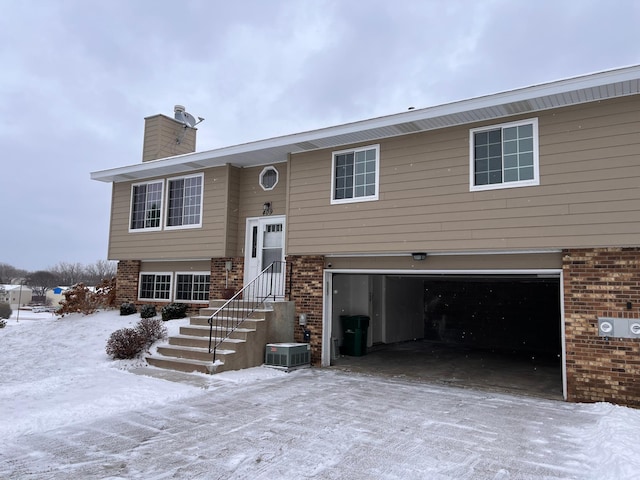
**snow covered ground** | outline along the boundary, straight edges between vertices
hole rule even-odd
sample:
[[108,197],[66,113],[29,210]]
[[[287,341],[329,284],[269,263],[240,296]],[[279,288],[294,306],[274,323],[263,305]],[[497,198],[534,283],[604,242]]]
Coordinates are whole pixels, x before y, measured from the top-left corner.
[[[328,369],[303,369],[288,374],[264,367],[210,376],[195,374],[170,374],[145,366],[144,361],[112,361],[105,353],[106,340],[113,331],[137,323],[138,316],[120,317],[118,312],[102,312],[89,316],[73,315],[59,318],[47,313],[21,313],[18,322],[14,314],[0,334],[0,479],[279,479],[283,478],[356,479],[636,479],[640,478],[640,411],[608,404],[577,404],[425,384],[409,380],[360,375]],[[166,322],[173,332],[187,320]]]

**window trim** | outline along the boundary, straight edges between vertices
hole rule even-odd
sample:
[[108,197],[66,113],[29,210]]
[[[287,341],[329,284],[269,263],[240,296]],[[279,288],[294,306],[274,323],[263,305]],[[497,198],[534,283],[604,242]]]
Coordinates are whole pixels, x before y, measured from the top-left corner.
[[[166,302],[171,302],[173,298],[174,294],[174,287],[175,281],[173,272],[139,272],[138,285],[137,294],[138,300],[143,301]],[[154,276],[165,275],[169,276],[169,298],[149,298],[141,296],[142,292],[142,275],[152,275]],[[154,281],[154,295],[155,293],[155,278]]]
[[[279,173],[275,166],[267,166],[265,167],[264,167],[259,176],[259,184],[264,191],[270,191],[274,190],[277,185],[279,181]],[[263,178],[265,174],[270,171],[274,171],[276,175],[275,181],[273,185],[274,186],[272,186],[268,188],[263,185]]]
[[[201,172],[197,174],[183,175],[174,177],[166,178],[166,190],[165,194],[166,198],[163,220],[163,226],[164,230],[175,230],[195,228],[201,228],[203,221],[204,190],[204,173]],[[199,207],[199,223],[186,224],[171,226],[168,225],[170,209],[169,201],[170,189],[170,182],[178,180],[182,180],[190,178],[201,178],[200,202]],[[183,213],[183,219],[184,217],[184,211]]]
[[[164,179],[157,180],[153,180],[144,182],[139,182],[131,184],[130,193],[129,216],[128,229],[129,233],[149,232],[156,231],[161,231],[163,226],[163,218],[165,187]],[[159,209],[160,211],[160,221],[158,227],[152,227],[132,228],[134,201],[134,188],[143,185],[151,185],[153,184],[161,184],[160,205]]]
[[[331,189],[330,196],[332,205],[339,204],[353,203],[371,201],[377,201],[379,198],[379,190],[380,186],[379,182],[380,170],[380,144],[375,144],[359,147],[346,149],[332,152],[331,183]],[[376,152],[375,167],[376,167],[375,176],[375,194],[373,195],[339,199],[335,199],[336,187],[336,156],[347,153],[356,153],[362,151],[373,150]]]
[[[202,300],[196,300],[192,298],[188,300],[184,299],[177,299],[178,289],[178,275],[188,275],[192,276],[199,275],[208,275],[210,278],[209,282],[209,286],[208,297],[210,297],[211,281],[211,271],[175,271],[174,276],[173,301],[177,302],[192,303],[209,303],[209,298]],[[193,290],[192,293],[191,291],[193,298]]]
[[[536,186],[540,184],[539,163],[539,141],[538,118],[536,117],[506,123],[487,125],[469,130],[469,181],[470,191],[481,191],[512,188],[531,186]],[[475,148],[474,135],[480,132],[507,128],[517,126],[530,125],[532,125],[533,134],[533,179],[520,181],[508,182],[504,182],[504,175],[502,182],[493,184],[481,185],[475,185]],[[501,156],[503,156],[502,168],[504,173],[504,151]]]

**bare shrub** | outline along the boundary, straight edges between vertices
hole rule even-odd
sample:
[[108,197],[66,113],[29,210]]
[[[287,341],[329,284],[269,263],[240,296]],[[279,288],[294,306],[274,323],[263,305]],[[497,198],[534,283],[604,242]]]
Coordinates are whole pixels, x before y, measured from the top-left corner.
[[138,331],[146,340],[146,346],[151,346],[155,342],[159,340],[163,340],[167,338],[167,329],[161,320],[149,318],[142,318],[135,327]]
[[112,333],[106,345],[106,353],[114,359],[131,359],[136,357],[143,351],[146,346],[147,341],[143,334],[136,328],[123,328]]

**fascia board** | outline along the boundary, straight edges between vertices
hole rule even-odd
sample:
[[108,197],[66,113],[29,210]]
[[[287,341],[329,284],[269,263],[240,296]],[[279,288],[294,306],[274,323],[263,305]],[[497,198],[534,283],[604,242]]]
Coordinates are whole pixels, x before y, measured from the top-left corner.
[[[181,155],[108,170],[92,172],[91,179],[105,182],[130,180],[212,167],[230,163],[244,166],[261,164],[260,161],[242,160],[243,155],[261,152],[274,158],[274,162],[286,161],[287,154],[312,150],[315,148],[304,148],[302,144],[332,137],[346,136],[360,132],[395,126],[401,124],[492,108],[511,103],[543,98],[549,99],[553,109],[556,105],[551,100],[557,96],[592,88],[600,88],[628,81],[640,81],[640,65],[605,71],[498,93],[405,112],[314,130],[200,152]],[[616,94],[612,96],[622,96],[625,94]]]

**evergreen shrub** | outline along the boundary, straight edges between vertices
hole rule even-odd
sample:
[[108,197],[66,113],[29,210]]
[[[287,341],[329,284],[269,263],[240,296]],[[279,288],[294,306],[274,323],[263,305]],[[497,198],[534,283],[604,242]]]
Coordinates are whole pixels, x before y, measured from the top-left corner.
[[182,303],[172,303],[165,306],[161,310],[162,320],[165,321],[173,319],[177,319],[186,317],[186,313],[189,305]]
[[124,302],[120,307],[120,314],[121,316],[125,316],[133,314],[135,314],[137,311],[135,304],[128,302]]
[[157,315],[156,306],[150,304],[146,304],[141,306],[140,310],[140,314],[141,318],[145,319],[154,317]]

